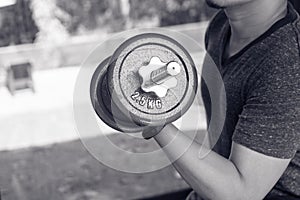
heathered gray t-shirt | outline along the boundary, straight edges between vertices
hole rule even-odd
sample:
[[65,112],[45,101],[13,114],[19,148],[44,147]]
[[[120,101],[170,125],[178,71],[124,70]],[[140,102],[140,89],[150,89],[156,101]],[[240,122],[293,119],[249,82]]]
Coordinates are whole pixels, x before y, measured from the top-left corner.
[[[206,34],[206,48],[208,53],[216,64],[221,75],[225,86],[227,104],[226,107],[226,118],[224,128],[215,148],[216,151],[225,157],[229,157],[232,141],[233,141],[260,153],[273,157],[286,159],[292,158],[291,162],[283,175],[269,195],[286,196],[300,198],[300,80],[300,20],[298,15],[291,5],[289,5],[288,13],[286,17],[277,22],[266,32],[235,55],[227,59],[223,58],[224,50],[230,36],[230,26],[224,11],[220,11],[211,22]],[[202,94],[209,121],[211,116],[211,101],[209,92],[206,84],[202,80]]]

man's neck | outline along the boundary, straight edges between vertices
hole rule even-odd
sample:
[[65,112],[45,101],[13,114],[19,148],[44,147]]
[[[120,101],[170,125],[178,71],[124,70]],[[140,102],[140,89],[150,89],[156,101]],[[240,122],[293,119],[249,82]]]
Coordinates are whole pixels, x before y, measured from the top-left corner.
[[232,36],[236,37],[238,39],[245,39],[258,36],[263,33],[267,30],[277,21],[285,16],[287,12],[287,0],[253,0],[249,2],[241,5],[226,8],[225,11],[230,23]]
[[231,29],[231,36],[229,44],[227,44],[227,55],[230,56],[236,53],[249,43],[257,38],[265,32],[276,22],[286,16],[287,10],[287,0],[253,0],[248,2],[241,5],[229,7],[224,10],[228,18]]

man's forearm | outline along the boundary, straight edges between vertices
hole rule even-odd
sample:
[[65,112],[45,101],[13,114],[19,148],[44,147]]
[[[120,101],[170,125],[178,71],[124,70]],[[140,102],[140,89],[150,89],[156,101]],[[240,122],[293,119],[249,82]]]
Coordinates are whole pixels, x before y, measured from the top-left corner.
[[[200,159],[199,153],[201,145],[193,142],[186,152],[178,159],[173,164],[178,171],[196,192],[207,199],[228,199],[233,200],[239,198],[243,189],[241,175],[233,163],[229,160],[212,151],[205,156],[205,158]],[[170,145],[166,148],[164,148],[166,154],[172,161],[178,154],[178,152],[184,151],[191,142],[191,139],[183,134],[177,134],[178,130],[174,125],[168,125],[163,129],[161,133],[154,137],[155,139],[162,148],[169,143],[175,136],[181,138],[176,138],[174,144]]]

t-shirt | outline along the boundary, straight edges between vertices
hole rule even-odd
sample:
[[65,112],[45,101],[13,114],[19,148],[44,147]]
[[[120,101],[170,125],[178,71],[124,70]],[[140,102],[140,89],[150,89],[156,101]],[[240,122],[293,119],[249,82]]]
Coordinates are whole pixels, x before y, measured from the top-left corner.
[[[207,52],[210,57],[214,62],[223,81],[226,93],[226,99],[225,120],[221,135],[213,149],[226,158],[229,158],[232,141],[242,145],[255,151],[273,157],[285,159],[293,158],[288,167],[274,188],[269,195],[276,195],[300,198],[300,85],[300,20],[298,15],[291,5],[289,5],[286,17],[273,24],[273,26],[262,35],[233,56],[226,59],[223,56],[226,45],[230,37],[230,25],[223,9],[214,17],[209,26],[206,33],[205,43]],[[201,89],[202,95],[208,118],[209,126],[213,126],[211,123],[213,100],[211,97],[212,92],[219,90],[217,83],[215,90],[208,87],[206,82],[202,80]],[[204,64],[205,76],[215,76],[213,70],[210,71],[211,64]]]

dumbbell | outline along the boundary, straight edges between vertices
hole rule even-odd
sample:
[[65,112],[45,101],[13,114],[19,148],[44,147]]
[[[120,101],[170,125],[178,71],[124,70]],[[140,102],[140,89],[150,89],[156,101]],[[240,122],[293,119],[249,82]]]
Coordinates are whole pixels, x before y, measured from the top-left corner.
[[126,116],[120,111],[119,112],[115,111],[119,115],[113,115],[112,107],[118,111],[118,107],[114,103],[111,98],[108,88],[107,81],[107,70],[110,57],[105,59],[102,63],[99,64],[92,78],[90,90],[90,93],[93,106],[97,114],[103,122],[112,128],[119,131],[124,132],[138,132],[143,131],[142,126],[138,125],[133,122]]
[[93,75],[91,83],[90,90],[92,104],[97,114],[104,123],[116,130],[129,133],[142,131],[145,127],[152,126],[161,126],[174,121],[181,117],[189,108],[192,104],[197,91],[197,73],[195,65],[191,57],[185,48],[175,40],[165,35],[154,33],[146,33],[132,37],[121,44],[115,51],[112,56],[104,60],[97,68]]

